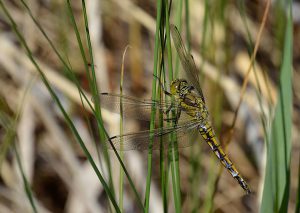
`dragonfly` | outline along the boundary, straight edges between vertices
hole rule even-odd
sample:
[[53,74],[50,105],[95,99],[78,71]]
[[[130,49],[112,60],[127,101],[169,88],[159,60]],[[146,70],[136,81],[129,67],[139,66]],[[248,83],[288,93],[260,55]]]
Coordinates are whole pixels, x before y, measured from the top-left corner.
[[[199,80],[198,74],[199,74],[192,55],[188,53],[178,30],[174,25],[170,25],[171,35],[181,63],[185,71],[188,81],[184,79],[176,79],[170,83],[170,92],[164,91],[166,95],[172,97],[174,101],[164,101],[142,100],[129,96],[117,94],[103,93],[100,94],[100,101],[110,109],[119,113],[122,105],[123,115],[127,117],[132,117],[143,120],[150,120],[150,113],[153,106],[157,109],[158,112],[167,115],[170,111],[175,112],[175,119],[175,125],[161,127],[151,130],[142,131],[115,136],[109,139],[108,147],[114,146],[117,150],[144,150],[149,149],[150,136],[153,141],[151,145],[151,149],[161,149],[161,140],[167,147],[171,140],[170,133],[176,133],[179,148],[186,147],[191,145],[189,135],[197,133],[201,135],[204,140],[221,163],[244,190],[248,195],[251,191],[250,188],[228,156],[222,148],[212,126]],[[163,119],[168,122],[171,120],[166,117]]]

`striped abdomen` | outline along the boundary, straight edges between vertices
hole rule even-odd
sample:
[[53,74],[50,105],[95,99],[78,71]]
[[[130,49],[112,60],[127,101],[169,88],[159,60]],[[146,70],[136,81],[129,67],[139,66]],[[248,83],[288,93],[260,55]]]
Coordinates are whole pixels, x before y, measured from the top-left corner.
[[239,184],[246,192],[248,194],[251,192],[247,184],[241,176],[231,161],[224,152],[217,140],[215,136],[215,134],[211,126],[210,125],[206,125],[206,126],[199,129],[200,133],[212,150],[217,157],[223,165],[229,172],[232,176],[234,178],[238,181]]

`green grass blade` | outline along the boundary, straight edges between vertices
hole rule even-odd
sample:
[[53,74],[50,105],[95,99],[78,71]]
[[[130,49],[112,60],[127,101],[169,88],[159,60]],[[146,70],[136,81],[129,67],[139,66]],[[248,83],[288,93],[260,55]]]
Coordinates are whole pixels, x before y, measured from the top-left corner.
[[[119,206],[122,212],[124,211],[123,207],[123,203],[124,199],[123,200],[124,190],[124,173],[121,167],[120,166],[119,175]],[[124,51],[123,53],[121,70],[120,79],[120,94],[122,97],[123,93],[123,89],[124,75],[124,70],[125,56],[127,51],[130,46],[127,46]],[[120,135],[122,135],[124,134],[123,129],[123,108],[122,99],[120,99],[120,125],[119,127],[120,131]],[[123,138],[121,138],[121,139],[120,157],[123,162],[124,159],[123,142]]]
[[[183,5],[183,1],[179,1],[176,5],[175,18],[175,24],[179,31],[181,31],[182,27],[182,15]],[[174,77],[177,78],[178,78],[179,74],[179,59],[176,53],[175,62],[175,68]]]
[[[22,167],[22,162],[20,158],[20,156],[17,150],[15,143],[13,143],[13,147],[16,157],[18,166],[21,173],[22,178],[24,186],[25,191],[28,198],[30,202],[30,204],[34,213],[36,213],[38,212],[36,208],[32,193],[32,191],[30,187],[30,185],[28,181],[24,172],[23,165]],[[15,136],[15,132],[13,132],[11,136],[13,137]]]
[[[168,166],[166,166],[165,154],[164,153],[165,148],[165,144],[162,137],[160,139],[160,160],[159,158],[160,164],[160,173],[161,191],[163,203],[163,210],[164,212],[168,212]],[[160,63],[159,78],[163,85],[159,85],[158,88],[157,96],[160,97],[160,101],[163,101],[163,94],[164,96],[163,89],[166,88],[166,83],[165,81],[166,77],[164,56],[163,53],[161,58],[160,56]],[[166,42],[165,41],[166,37],[164,35],[164,31],[160,30],[160,37],[165,39],[160,39],[161,43],[160,49],[162,49],[161,52],[165,52],[165,46]],[[164,117],[162,113],[160,113],[159,116],[159,127],[163,127],[164,125]],[[164,79],[164,81],[161,80]]]
[[186,44],[187,50],[189,53],[191,49],[191,38],[190,23],[190,14],[189,10],[190,12],[189,5],[189,0],[185,0],[185,16],[186,32],[186,42],[187,40]]
[[[298,188],[296,200],[296,206],[295,213],[296,213],[300,212],[300,168],[298,168]],[[300,165],[300,159],[299,157],[299,161],[298,165]]]
[[271,141],[268,141],[267,160],[267,164],[264,189],[262,199],[261,212],[287,212],[289,196],[290,176],[291,146],[291,137],[292,115],[292,41],[292,25],[291,2],[289,1],[287,9],[287,22],[285,34],[283,56],[281,71],[278,103],[276,109],[274,121],[273,120],[271,131]]
[[[157,72],[159,53],[160,38],[159,33],[161,21],[162,7],[162,2],[161,0],[157,0],[157,11],[156,24],[155,45],[154,56],[153,75],[157,77]],[[150,135],[149,151],[148,152],[147,162],[148,166],[147,171],[146,188],[145,193],[145,200],[144,204],[145,208],[145,212],[149,212],[150,191],[151,182],[152,170],[152,152],[153,136]],[[151,114],[150,131],[155,128],[155,108],[156,107],[152,106]],[[153,78],[152,83],[152,100],[156,100],[156,78]]]
[[[199,49],[200,54],[206,57],[207,54],[206,53],[208,48],[207,47],[208,42],[209,26],[209,5],[208,0],[204,0],[204,14],[202,26],[202,36],[200,50]],[[200,82],[202,85],[204,81],[205,83],[205,77],[206,77],[203,73],[203,69],[205,61],[206,60],[203,60],[200,65],[199,68],[200,71],[199,76]]]
[[[170,161],[172,178],[173,194],[175,207],[175,211],[177,212],[181,212],[181,200],[180,179],[179,158],[178,146],[177,143],[177,139],[175,134],[171,134],[172,141],[172,145],[170,149],[168,151]],[[166,13],[165,11],[166,17],[166,36],[167,52],[169,69],[168,71],[170,80],[173,80],[173,74],[172,57],[171,44],[170,31],[169,14],[166,6]],[[176,116],[174,111],[173,113],[172,111],[172,115],[173,119]]]
[[[84,19],[86,36],[87,44],[88,44],[89,56],[91,63],[91,75],[89,72],[89,67],[87,62],[85,60],[85,65],[90,87],[91,87],[92,95],[95,101],[95,108],[94,106],[95,112],[95,116],[99,118],[100,122],[103,123],[101,113],[100,102],[98,96],[99,93],[98,90],[96,77],[95,70],[93,52],[91,41],[90,37],[88,20],[87,15],[85,2],[86,1],[82,0],[82,10],[84,15]],[[100,138],[100,142],[102,142],[103,147],[105,147],[103,150],[104,157],[108,169],[109,183],[110,188],[113,194],[115,194],[113,183],[111,165],[108,150],[106,146],[105,134],[104,133],[101,128],[99,124],[98,123],[98,127]],[[100,156],[99,149],[97,149],[98,157],[100,160]],[[70,6],[69,4],[69,8],[71,9]],[[84,53],[81,54],[84,55]],[[72,15],[73,17],[73,12]]]

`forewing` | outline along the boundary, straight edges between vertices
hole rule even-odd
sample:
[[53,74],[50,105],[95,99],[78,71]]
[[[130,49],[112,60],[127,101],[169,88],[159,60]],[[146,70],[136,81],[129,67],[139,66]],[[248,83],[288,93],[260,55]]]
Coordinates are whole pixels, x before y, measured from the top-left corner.
[[171,140],[171,133],[176,133],[177,137],[178,145],[179,148],[187,147],[191,145],[191,142],[189,136],[191,134],[195,134],[200,123],[195,121],[196,122],[191,122],[176,126],[177,127],[168,127],[158,128],[151,131],[149,130],[126,134],[122,136],[115,136],[111,138],[107,143],[109,148],[112,149],[110,142],[111,141],[114,147],[118,150],[122,150],[126,151],[131,150],[147,150],[149,147],[150,138],[150,134],[154,135],[153,136],[153,150],[158,150],[161,146],[161,140],[163,143],[166,150]]
[[171,102],[157,102],[150,100],[143,100],[139,99],[129,96],[117,94],[103,93],[99,94],[101,105],[109,110],[116,113],[120,113],[120,107],[122,104],[123,115],[126,117],[149,121],[150,120],[151,110],[152,106],[155,106],[157,110],[157,114],[160,113],[165,113],[168,109],[173,108],[177,109],[177,105],[176,103],[171,106]]
[[192,85],[197,91],[201,98],[202,98],[203,102],[205,102],[201,87],[199,81],[199,73],[196,66],[192,55],[188,53],[183,43],[183,41],[178,30],[174,25],[170,25],[171,33],[173,40],[175,46],[181,62],[182,66],[186,73],[189,81]]

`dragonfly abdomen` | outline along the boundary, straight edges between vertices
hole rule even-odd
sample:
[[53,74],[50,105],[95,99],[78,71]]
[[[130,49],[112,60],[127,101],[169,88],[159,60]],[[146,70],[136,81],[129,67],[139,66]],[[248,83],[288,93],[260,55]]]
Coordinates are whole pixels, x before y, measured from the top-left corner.
[[247,184],[241,176],[232,162],[225,153],[221,147],[221,146],[218,141],[212,128],[210,125],[207,125],[203,128],[201,128],[199,129],[200,133],[205,140],[206,142],[225,168],[227,169],[232,176],[232,177],[236,179],[241,187],[247,192],[245,193],[249,193],[251,192]]

